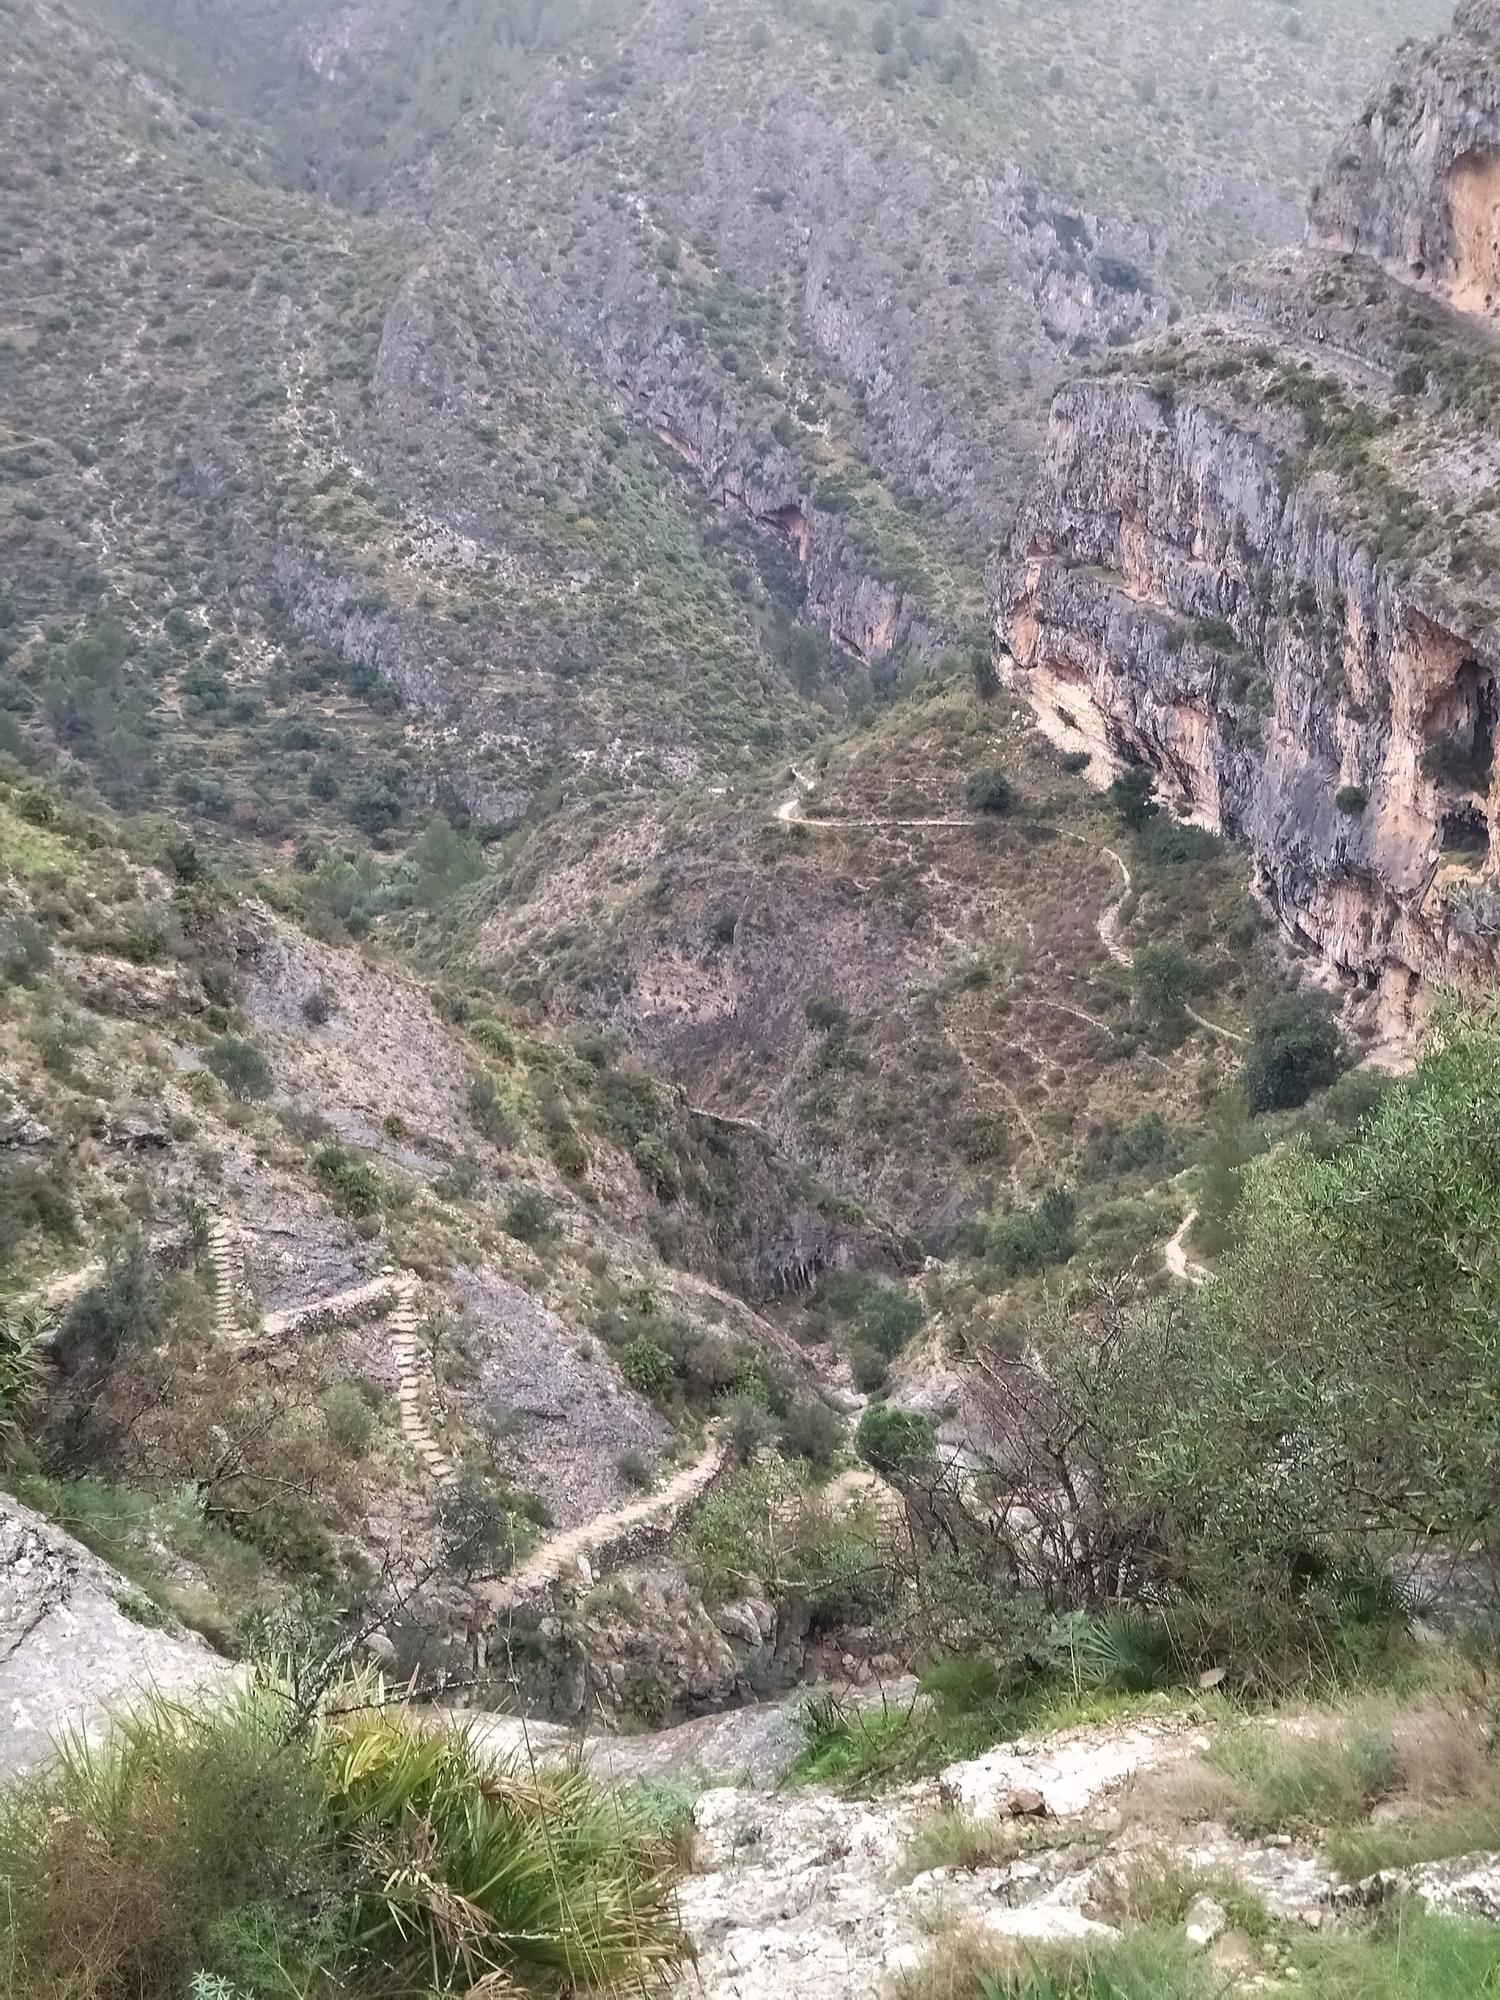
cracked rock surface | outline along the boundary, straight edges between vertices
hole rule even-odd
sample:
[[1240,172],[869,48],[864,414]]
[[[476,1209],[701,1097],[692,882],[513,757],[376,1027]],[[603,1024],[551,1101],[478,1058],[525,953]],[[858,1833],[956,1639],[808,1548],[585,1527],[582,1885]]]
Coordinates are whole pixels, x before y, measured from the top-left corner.
[[96,1729],[110,1711],[148,1686],[179,1694],[229,1678],[231,1670],[194,1636],[140,1623],[120,1607],[137,1601],[127,1580],[37,1513],[0,1493],[0,1782],[42,1761],[56,1732],[73,1727]]

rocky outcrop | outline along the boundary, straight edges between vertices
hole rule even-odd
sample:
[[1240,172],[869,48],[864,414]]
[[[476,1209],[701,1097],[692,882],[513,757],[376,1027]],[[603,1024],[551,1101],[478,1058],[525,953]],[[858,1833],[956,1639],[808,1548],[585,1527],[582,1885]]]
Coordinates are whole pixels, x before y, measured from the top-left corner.
[[8,1496],[0,1495],[0,1778],[6,1778],[43,1760],[56,1733],[69,1728],[96,1729],[111,1710],[148,1688],[179,1694],[226,1681],[231,1670],[198,1639],[176,1629],[120,1575],[67,1535]]
[[[1313,249],[1254,267],[1229,283],[1221,311],[1134,355],[1123,370],[1069,386],[1055,399],[1045,467],[991,581],[1002,667],[1027,694],[1042,728],[1105,775],[1127,763],[1147,763],[1181,813],[1252,848],[1258,890],[1289,936],[1358,989],[1380,994],[1386,1028],[1405,1031],[1440,985],[1480,986],[1500,965],[1500,785],[1494,763],[1500,616],[1486,505],[1498,468],[1484,404],[1464,385],[1492,380],[1490,332],[1364,264]],[[1452,82],[1483,54],[1473,6],[1429,69]],[[1477,99],[1494,79],[1474,76]]]
[[1495,0],[1463,0],[1450,37],[1405,55],[1386,90],[1371,104],[1338,154],[1312,205],[1313,238],[1325,246],[1370,257],[1407,283],[1433,288],[1463,311],[1492,314],[1500,309],[1500,7]]

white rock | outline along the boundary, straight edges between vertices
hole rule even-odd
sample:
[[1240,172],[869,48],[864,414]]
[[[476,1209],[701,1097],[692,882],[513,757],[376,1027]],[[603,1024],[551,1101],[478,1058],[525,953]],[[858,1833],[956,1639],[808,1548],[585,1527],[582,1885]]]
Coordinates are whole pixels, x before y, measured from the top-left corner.
[[1185,1934],[1188,1942],[1195,1950],[1205,1950],[1221,1936],[1227,1927],[1227,1914],[1222,1905],[1207,1895],[1200,1895],[1193,1900],[1186,1914]]

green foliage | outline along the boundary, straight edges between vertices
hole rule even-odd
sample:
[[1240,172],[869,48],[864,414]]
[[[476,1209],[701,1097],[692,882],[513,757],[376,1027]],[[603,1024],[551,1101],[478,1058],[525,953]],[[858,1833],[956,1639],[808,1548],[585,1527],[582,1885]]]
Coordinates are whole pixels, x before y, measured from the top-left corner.
[[1252,1113],[1300,1107],[1315,1092],[1332,1084],[1345,1066],[1344,1042],[1325,1002],[1310,995],[1289,995],[1275,1002],[1256,1023],[1251,1047],[1244,1062],[1242,1086]]
[[0,1466],[4,1463],[18,1440],[21,1425],[39,1388],[41,1374],[39,1344],[46,1327],[46,1318],[8,1310],[0,1315]]
[[1038,1272],[1070,1260],[1076,1249],[1076,1199],[1069,1190],[1053,1188],[1032,1209],[1000,1217],[990,1224],[984,1236],[984,1253],[997,1278],[1004,1282],[1022,1275]]
[[908,1480],[936,1464],[936,1438],[931,1419],[920,1413],[904,1410],[892,1404],[877,1402],[867,1406],[856,1429],[855,1443],[859,1456],[883,1477],[894,1480]]
[[843,1004],[831,996],[816,995],[809,998],[805,1004],[805,1017],[810,1027],[822,1034],[835,1034],[847,1030],[850,1024],[850,1016]]
[[384,1994],[565,1975],[595,1988],[651,1981],[685,1952],[671,1904],[671,1842],[655,1825],[600,1793],[575,1770],[542,1773],[498,1763],[459,1730],[433,1728],[387,1700],[373,1679],[336,1685],[320,1702],[306,1703],[293,1686],[262,1679],[200,1707],[153,1697],[98,1744],[67,1740],[57,1764],[0,1800],[0,1957],[16,1990],[35,2000],[177,2000],[193,1987],[263,1996],[336,1990],[364,2000]]
[[436,911],[485,877],[486,866],[483,848],[472,832],[459,832],[446,818],[438,817],[429,822],[410,847],[407,857],[413,902],[430,911]]
[[103,1275],[73,1302],[52,1342],[52,1352],[63,1374],[96,1384],[102,1381],[125,1351],[142,1349],[153,1342],[162,1323],[164,1303],[160,1286],[151,1269],[143,1236],[135,1230],[110,1246]]
[[833,1469],[843,1444],[844,1427],[836,1413],[820,1400],[810,1398],[792,1404],[783,1418],[778,1436],[779,1447],[785,1455],[802,1459],[817,1473],[825,1474]]
[[51,938],[42,925],[23,915],[0,917],[0,986],[34,987],[46,972],[51,962],[52,952]]
[[677,1379],[677,1371],[672,1357],[653,1341],[643,1336],[639,1336],[625,1345],[619,1356],[621,1371],[626,1380],[640,1393],[652,1397],[660,1397],[674,1385]]
[[314,1167],[334,1199],[352,1215],[360,1218],[378,1214],[386,1194],[385,1183],[370,1165],[353,1154],[340,1143],[335,1142],[320,1149],[314,1157]]
[[1150,943],[1137,950],[1131,967],[1136,1009],[1139,1016],[1167,1042],[1178,1041],[1188,1028],[1187,1003],[1205,990],[1209,982],[1205,968],[1174,943]]
[[504,1220],[506,1232],[519,1241],[532,1245],[538,1245],[554,1237],[559,1231],[553,1204],[540,1188],[528,1187],[518,1190],[508,1203]]
[[1146,1929],[1104,1947],[1025,1948],[1013,1953],[1004,1969],[980,1975],[977,1988],[979,2000],[1216,2000],[1219,1982],[1179,1933]]
[[1335,804],[1338,811],[1349,816],[1357,816],[1365,811],[1368,801],[1368,794],[1364,786],[1356,784],[1347,784],[1339,787],[1335,795]]
[[1014,787],[1004,772],[996,768],[984,768],[971,773],[966,783],[965,794],[967,804],[972,811],[999,816],[1009,812],[1015,801]]
[[1146,765],[1131,765],[1104,792],[1105,801],[1127,828],[1139,832],[1160,809],[1155,798],[1155,775]]
[[361,1458],[368,1452],[374,1429],[374,1414],[366,1397],[354,1383],[341,1382],[330,1385],[319,1400],[331,1440],[340,1451],[351,1458]]
[[1370,1934],[1333,1935],[1298,1944],[1293,1959],[1302,1976],[1298,1989],[1311,2000],[1456,2000],[1461,1994],[1480,2000],[1500,1993],[1500,1933],[1493,1924],[1432,1914],[1414,1901],[1403,1901],[1380,1914]]
[[0,1271],[13,1261],[27,1239],[36,1233],[64,1245],[77,1239],[77,1218],[65,1164],[59,1160],[40,1165],[22,1157],[0,1158]]
[[239,1037],[225,1036],[214,1042],[205,1054],[205,1065],[237,1100],[246,1101],[267,1098],[274,1088],[274,1075],[263,1053],[251,1043]]

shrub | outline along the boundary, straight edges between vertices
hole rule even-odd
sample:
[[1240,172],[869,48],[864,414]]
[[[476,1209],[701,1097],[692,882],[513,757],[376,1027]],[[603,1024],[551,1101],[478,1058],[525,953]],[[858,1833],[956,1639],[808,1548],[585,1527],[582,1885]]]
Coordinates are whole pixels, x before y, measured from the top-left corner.
[[265,1056],[253,1044],[239,1037],[224,1036],[211,1045],[205,1056],[206,1066],[238,1101],[262,1099],[270,1095],[274,1087],[274,1077]]
[[152,1697],[100,1743],[66,1741],[56,1764],[0,1800],[0,1956],[15,1992],[43,2000],[181,2000],[190,1992],[270,1993],[509,1990],[564,1975],[590,1988],[645,1989],[686,1951],[672,1906],[669,1844],[573,1769],[544,1773],[497,1761],[460,1730],[438,1728],[389,1703],[373,1677],[337,1685],[319,1702],[260,1675],[249,1688],[197,1705]]
[[762,1402],[748,1395],[738,1394],[726,1398],[720,1409],[730,1452],[741,1463],[747,1463],[771,1439],[776,1427],[773,1418]]
[[366,1398],[353,1383],[341,1382],[330,1386],[320,1399],[325,1422],[331,1439],[340,1451],[353,1458],[363,1457],[368,1450],[374,1432],[374,1415]]
[[501,1102],[497,1085],[489,1073],[481,1073],[472,1079],[468,1090],[467,1107],[470,1119],[481,1135],[495,1145],[501,1147],[513,1146],[518,1136],[516,1122]]
[[627,1381],[640,1393],[652,1397],[659,1396],[676,1382],[677,1370],[671,1356],[654,1341],[642,1335],[630,1340],[620,1352],[620,1368]]
[[936,1462],[936,1438],[931,1420],[921,1413],[904,1410],[888,1403],[874,1403],[865,1410],[858,1425],[855,1442],[860,1457],[883,1477],[898,1480],[919,1473]]
[[642,1450],[632,1449],[621,1454],[616,1463],[617,1474],[626,1485],[642,1490],[650,1488],[655,1481],[655,1466],[651,1458]]
[[25,1159],[6,1159],[0,1156],[0,1270],[10,1263],[33,1230],[64,1244],[77,1240],[76,1216],[63,1162],[55,1161],[43,1167]]
[[136,1231],[111,1246],[103,1276],[72,1304],[52,1344],[52,1353],[65,1375],[102,1379],[126,1349],[139,1349],[155,1342],[164,1311],[160,1290],[148,1261],[144,1240]]
[[830,996],[816,995],[807,1000],[804,1011],[808,1025],[816,1031],[825,1034],[841,1033],[850,1026],[850,1017],[847,1009],[836,999]]
[[18,915],[0,921],[0,985],[31,987],[37,984],[51,963],[52,947],[48,933],[31,918]]
[[1256,1024],[1251,1048],[1245,1059],[1241,1083],[1251,1112],[1291,1109],[1303,1104],[1313,1092],[1334,1083],[1346,1064],[1342,1037],[1325,1002],[1311,995],[1290,995],[1276,1002]]
[[1013,807],[1015,796],[1013,786],[1003,772],[996,768],[985,768],[971,773],[966,784],[965,793],[967,804],[972,811],[996,815],[1007,813]]
[[369,1165],[352,1154],[341,1143],[335,1142],[320,1149],[314,1157],[314,1167],[335,1199],[351,1214],[357,1217],[369,1217],[378,1213],[385,1194],[384,1182]]
[[320,983],[307,994],[302,1003],[301,1010],[303,1019],[306,1025],[314,1028],[326,1025],[332,1017],[334,1010],[333,1000],[327,988]]
[[889,1359],[875,1347],[857,1343],[851,1350],[849,1359],[852,1379],[856,1388],[864,1394],[873,1394],[884,1388],[890,1372]]
[[1368,794],[1364,786],[1356,784],[1348,784],[1340,787],[1335,795],[1335,804],[1338,811],[1347,815],[1354,816],[1363,813],[1368,803]]
[[1155,798],[1155,775],[1146,765],[1134,765],[1125,770],[1107,789],[1104,795],[1106,802],[1127,828],[1138,832],[1160,810]]
[[553,1204],[539,1188],[530,1187],[518,1190],[508,1204],[504,1220],[505,1230],[516,1240],[535,1246],[555,1236],[558,1230]]
[[1186,1004],[1210,983],[1204,967],[1173,943],[1158,943],[1145,945],[1136,953],[1131,970],[1136,1006],[1140,1017],[1169,1039],[1180,1036],[1187,1026]]
[[825,1473],[831,1470],[837,1459],[843,1440],[843,1425],[836,1413],[821,1401],[810,1399],[793,1403],[782,1422],[778,1442],[785,1455],[803,1458],[816,1472]]
[[985,1257],[1001,1280],[1038,1272],[1070,1260],[1076,1249],[1076,1200],[1068,1190],[1052,1188],[1033,1209],[1001,1217],[989,1226],[985,1238]]

